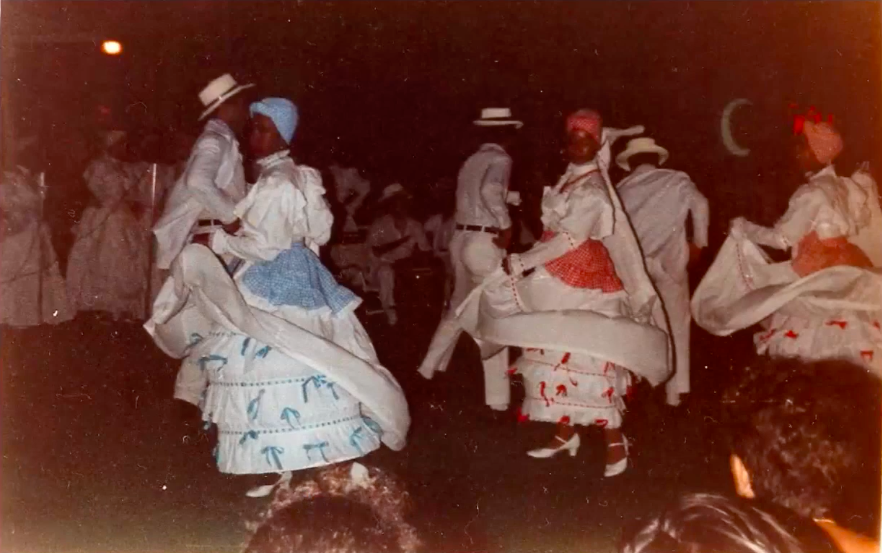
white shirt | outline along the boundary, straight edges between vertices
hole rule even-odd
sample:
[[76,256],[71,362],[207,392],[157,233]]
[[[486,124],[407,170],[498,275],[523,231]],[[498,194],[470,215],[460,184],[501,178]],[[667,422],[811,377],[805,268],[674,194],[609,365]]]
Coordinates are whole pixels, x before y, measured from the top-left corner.
[[261,168],[260,177],[248,194],[235,208],[235,216],[241,219],[242,227],[235,237],[221,230],[212,233],[211,248],[218,254],[232,254],[247,261],[271,261],[282,252],[291,248],[295,242],[302,241],[315,252],[330,239],[333,216],[324,197],[325,192],[319,172],[309,167],[296,165],[286,150],[258,161]]
[[646,258],[657,261],[668,275],[679,280],[685,275],[689,255],[686,233],[686,218],[691,215],[694,236],[692,241],[700,248],[706,247],[708,240],[709,208],[707,199],[702,195],[686,173],[660,168],[647,164],[638,167],[628,176],[619,182],[617,189],[625,211],[628,215]]
[[329,168],[335,180],[335,196],[337,200],[344,208],[348,215],[343,228],[344,232],[358,231],[358,227],[354,218],[370,191],[370,182],[360,176],[356,168],[344,168],[334,165]]
[[456,212],[455,219],[457,224],[495,227],[503,230],[509,228],[511,224],[506,201],[512,164],[512,160],[502,147],[494,144],[485,144],[466,161],[459,172],[456,196]]
[[756,243],[782,249],[790,248],[792,257],[796,257],[798,243],[808,234],[815,231],[820,239],[854,236],[860,232],[861,228],[869,224],[871,213],[868,202],[869,198],[867,191],[852,179],[837,176],[834,167],[831,165],[810,177],[809,182],[801,186],[790,199],[788,210],[771,229],[754,224],[740,219],[745,235]]
[[551,261],[578,247],[588,239],[599,240],[611,235],[615,228],[615,210],[602,175],[594,162],[580,165],[570,164],[558,183],[553,187],[545,187],[542,203],[542,220],[545,230],[556,233],[552,239],[535,244],[530,250],[521,254],[512,254],[510,258],[512,271],[518,274]]
[[144,197],[141,181],[144,173],[144,168],[137,164],[130,164],[114,158],[105,153],[94,160],[89,164],[83,176],[88,188],[102,207],[115,209],[123,206],[123,202],[127,200],[149,205],[149,198]]
[[[384,262],[393,263],[410,257],[413,253],[414,247],[418,247],[420,251],[429,251],[431,248],[421,225],[418,221],[408,218],[403,233],[399,230],[393,217],[387,214],[376,219],[370,227],[368,235],[368,244],[372,249],[371,254]],[[373,252],[373,248],[381,247],[406,237],[410,238],[397,247],[379,256]]]
[[245,196],[246,186],[241,156],[235,134],[224,122],[215,119],[208,122],[203,133],[196,142],[184,172],[172,188],[162,216],[154,227],[158,245],[157,265],[164,269],[168,268],[186,243],[194,226],[199,219],[217,219],[229,224],[237,218],[234,212],[236,203]]

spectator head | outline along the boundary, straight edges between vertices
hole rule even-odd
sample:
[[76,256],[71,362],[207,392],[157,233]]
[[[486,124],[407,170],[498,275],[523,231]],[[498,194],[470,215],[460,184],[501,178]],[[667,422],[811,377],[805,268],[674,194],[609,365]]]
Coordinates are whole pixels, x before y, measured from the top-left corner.
[[745,371],[739,383],[725,393],[726,418],[730,428],[731,467],[737,492],[744,497],[762,499],[788,508],[804,516],[817,519],[830,517],[842,494],[857,480],[878,479],[880,407],[880,381],[863,368],[846,361],[826,361],[808,362],[792,359],[773,360],[761,359]]
[[741,498],[732,498],[711,494],[692,494],[683,497],[674,505],[652,520],[627,540],[619,551],[623,553],[801,553],[808,550],[770,514]]
[[357,463],[333,466],[298,484],[289,484],[278,490],[269,508],[259,522],[245,553],[411,553],[419,549],[420,543],[413,528],[405,522],[404,517],[410,498],[397,482],[377,469],[368,469]]

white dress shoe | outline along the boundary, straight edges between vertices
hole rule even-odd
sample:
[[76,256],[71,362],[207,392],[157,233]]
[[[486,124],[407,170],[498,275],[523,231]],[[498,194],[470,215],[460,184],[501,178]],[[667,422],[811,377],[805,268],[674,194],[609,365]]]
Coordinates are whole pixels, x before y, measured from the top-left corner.
[[616,463],[606,465],[604,473],[604,477],[609,478],[622,474],[628,468],[629,443],[626,437],[622,436],[623,441],[609,445],[608,447],[623,446],[625,450],[625,457]]
[[578,433],[575,433],[567,442],[558,436],[554,437],[561,445],[556,448],[541,448],[532,450],[527,453],[530,457],[541,459],[547,458],[551,458],[561,452],[566,451],[569,453],[570,457],[575,457],[580,446],[580,437]]

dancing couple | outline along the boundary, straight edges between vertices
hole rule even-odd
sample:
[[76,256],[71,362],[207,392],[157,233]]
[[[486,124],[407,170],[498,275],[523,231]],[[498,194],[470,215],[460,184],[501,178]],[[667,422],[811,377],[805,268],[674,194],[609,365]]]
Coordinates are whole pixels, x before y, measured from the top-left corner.
[[[233,222],[228,216],[207,235],[208,246],[187,244],[171,264],[171,274],[156,300],[152,319],[145,325],[159,347],[174,357],[183,358],[174,397],[198,406],[205,421],[218,427],[216,461],[220,471],[233,474],[283,473],[283,480],[293,471],[337,463],[366,455],[384,444],[395,450],[403,448],[410,421],[406,401],[396,379],[379,363],[369,337],[353,312],[362,300],[337,283],[316,254],[329,239],[333,220],[318,171],[295,163],[289,151],[300,118],[295,104],[283,98],[268,98],[250,105],[251,129],[249,144],[260,168],[259,179],[232,211],[241,228],[231,233],[222,227]],[[218,256],[237,261],[232,277]],[[268,495],[273,486],[254,489],[252,495]],[[247,109],[240,101],[232,109]]]

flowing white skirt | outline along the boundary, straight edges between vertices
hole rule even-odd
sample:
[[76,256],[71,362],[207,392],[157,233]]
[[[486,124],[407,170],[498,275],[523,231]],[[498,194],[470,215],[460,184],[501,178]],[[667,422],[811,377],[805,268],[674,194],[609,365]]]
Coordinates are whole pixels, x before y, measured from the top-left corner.
[[[632,381],[632,375],[625,367],[599,352],[593,354],[572,349],[565,332],[561,332],[558,345],[543,347],[527,347],[523,355],[514,365],[515,372],[523,376],[526,393],[520,413],[532,420],[617,428],[621,426],[625,405],[623,398],[628,394]],[[501,320],[514,316],[545,313],[554,317],[546,321],[561,327],[580,327],[579,316],[570,316],[577,312],[590,313],[599,320],[613,321],[624,318],[626,292],[604,293],[599,290],[571,287],[558,279],[540,267],[529,276],[520,280],[507,279],[499,285],[485,289],[483,310]]]
[[785,357],[798,357],[810,360],[840,358],[863,364],[882,377],[882,269],[868,269],[846,266],[828,268],[801,278],[792,271],[789,263],[770,263],[764,252],[748,240],[738,241],[730,237],[724,244],[714,263],[693,295],[692,310],[696,323],[712,334],[724,336],[761,322],[765,328],[753,337],[758,353]]
[[[75,314],[68,299],[65,282],[61,276],[55,252],[51,242],[48,226],[34,222],[20,232],[5,236],[0,244],[0,324],[22,327],[44,324],[58,324],[72,319]],[[40,288],[42,282],[42,298]]]
[[130,317],[142,320],[146,318],[145,308],[148,258],[150,245],[149,235],[139,220],[126,207],[118,207],[114,210],[104,207],[88,207],[75,230],[75,241],[70,253],[67,272],[68,295],[76,311],[102,311],[110,313],[117,318]]
[[237,474],[248,474],[297,470],[354,459],[377,449],[382,441],[395,450],[403,447],[410,419],[403,393],[394,378],[380,366],[368,335],[350,308],[333,314],[329,308],[310,310],[292,306],[273,306],[239,286],[227,275],[214,255],[203,246],[190,245],[182,251],[156,302],[152,319],[145,326],[161,348],[174,357],[185,357],[178,379],[205,392],[200,402],[205,420],[218,425],[219,437],[217,460],[220,471]]

